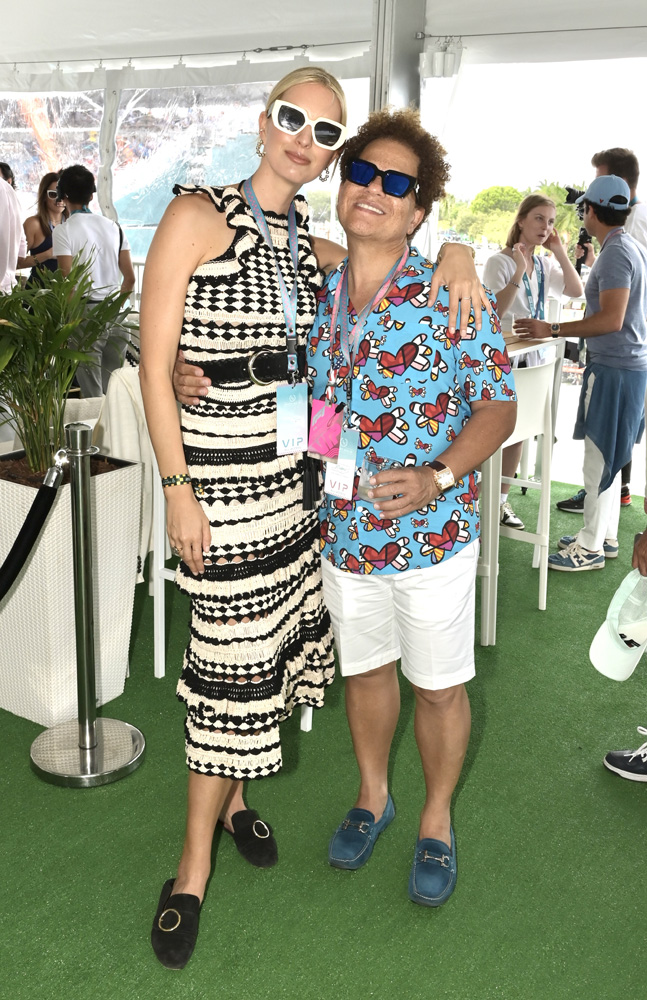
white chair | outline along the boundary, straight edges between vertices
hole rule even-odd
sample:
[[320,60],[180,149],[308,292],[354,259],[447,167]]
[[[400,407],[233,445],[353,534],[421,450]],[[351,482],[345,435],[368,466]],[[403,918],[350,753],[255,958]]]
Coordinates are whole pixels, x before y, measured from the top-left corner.
[[[515,430],[504,443],[482,466],[480,502],[482,537],[478,573],[482,578],[481,603],[481,645],[495,645],[496,638],[497,583],[499,536],[532,544],[534,548],[532,566],[539,569],[539,610],[546,610],[550,512],[551,460],[554,428],[552,414],[553,385],[557,366],[562,363],[559,357],[542,365],[514,370],[514,375],[518,401]],[[499,499],[501,478],[501,452],[503,447],[534,438],[539,436],[538,451],[541,462],[542,477],[540,482],[534,480],[504,477],[503,481],[527,488],[540,490],[539,514],[536,532],[505,527],[499,524]]]

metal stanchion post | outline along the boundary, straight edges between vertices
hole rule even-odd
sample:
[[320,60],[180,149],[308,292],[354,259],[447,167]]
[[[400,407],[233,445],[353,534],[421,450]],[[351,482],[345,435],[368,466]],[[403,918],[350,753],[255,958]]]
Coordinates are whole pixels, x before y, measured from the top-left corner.
[[78,711],[78,720],[62,723],[40,734],[31,746],[31,764],[37,775],[50,782],[71,787],[90,787],[115,781],[133,771],[141,762],[145,746],[144,736],[138,729],[122,721],[97,717],[94,642],[92,543],[90,490],[90,457],[98,450],[91,446],[91,428],[82,422],[66,425],[66,450],[70,465],[74,575]]

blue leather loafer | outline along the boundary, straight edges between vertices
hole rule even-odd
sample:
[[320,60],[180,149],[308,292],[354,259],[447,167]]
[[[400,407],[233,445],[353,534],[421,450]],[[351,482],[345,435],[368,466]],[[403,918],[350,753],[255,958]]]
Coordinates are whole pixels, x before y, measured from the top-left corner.
[[359,808],[354,808],[349,811],[330,841],[328,859],[331,866],[349,870],[356,870],[365,864],[372,854],[377,838],[393,819],[395,814],[394,804],[389,793],[384,811],[377,823],[372,812]]
[[455,888],[457,876],[456,849],[453,827],[451,831],[451,849],[445,842],[430,838],[423,838],[417,841],[412,869],[409,880],[408,893],[411,900],[421,905],[436,907],[442,905],[449,897]]

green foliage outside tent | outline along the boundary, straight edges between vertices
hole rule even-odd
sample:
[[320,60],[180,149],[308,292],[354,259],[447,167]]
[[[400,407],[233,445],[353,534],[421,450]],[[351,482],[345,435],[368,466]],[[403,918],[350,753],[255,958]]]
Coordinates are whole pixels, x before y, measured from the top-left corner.
[[[482,190],[470,201],[460,201],[450,194],[441,202],[438,225],[439,233],[456,233],[455,238],[471,242],[504,245],[518,206],[526,195],[539,191],[544,193],[556,203],[556,228],[563,241],[567,238],[571,258],[581,224],[573,206],[565,206],[566,194],[565,186],[557,182],[544,180],[536,187],[522,191],[510,186],[495,186]],[[572,183],[572,187],[584,188],[584,183]]]

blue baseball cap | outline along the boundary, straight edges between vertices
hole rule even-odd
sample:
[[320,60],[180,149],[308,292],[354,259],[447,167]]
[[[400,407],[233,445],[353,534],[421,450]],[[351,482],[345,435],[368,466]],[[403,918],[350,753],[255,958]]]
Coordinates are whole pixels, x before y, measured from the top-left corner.
[[625,180],[617,175],[610,174],[596,177],[591,183],[583,195],[576,200],[575,204],[580,204],[585,200],[597,205],[622,211],[630,208],[630,190]]

